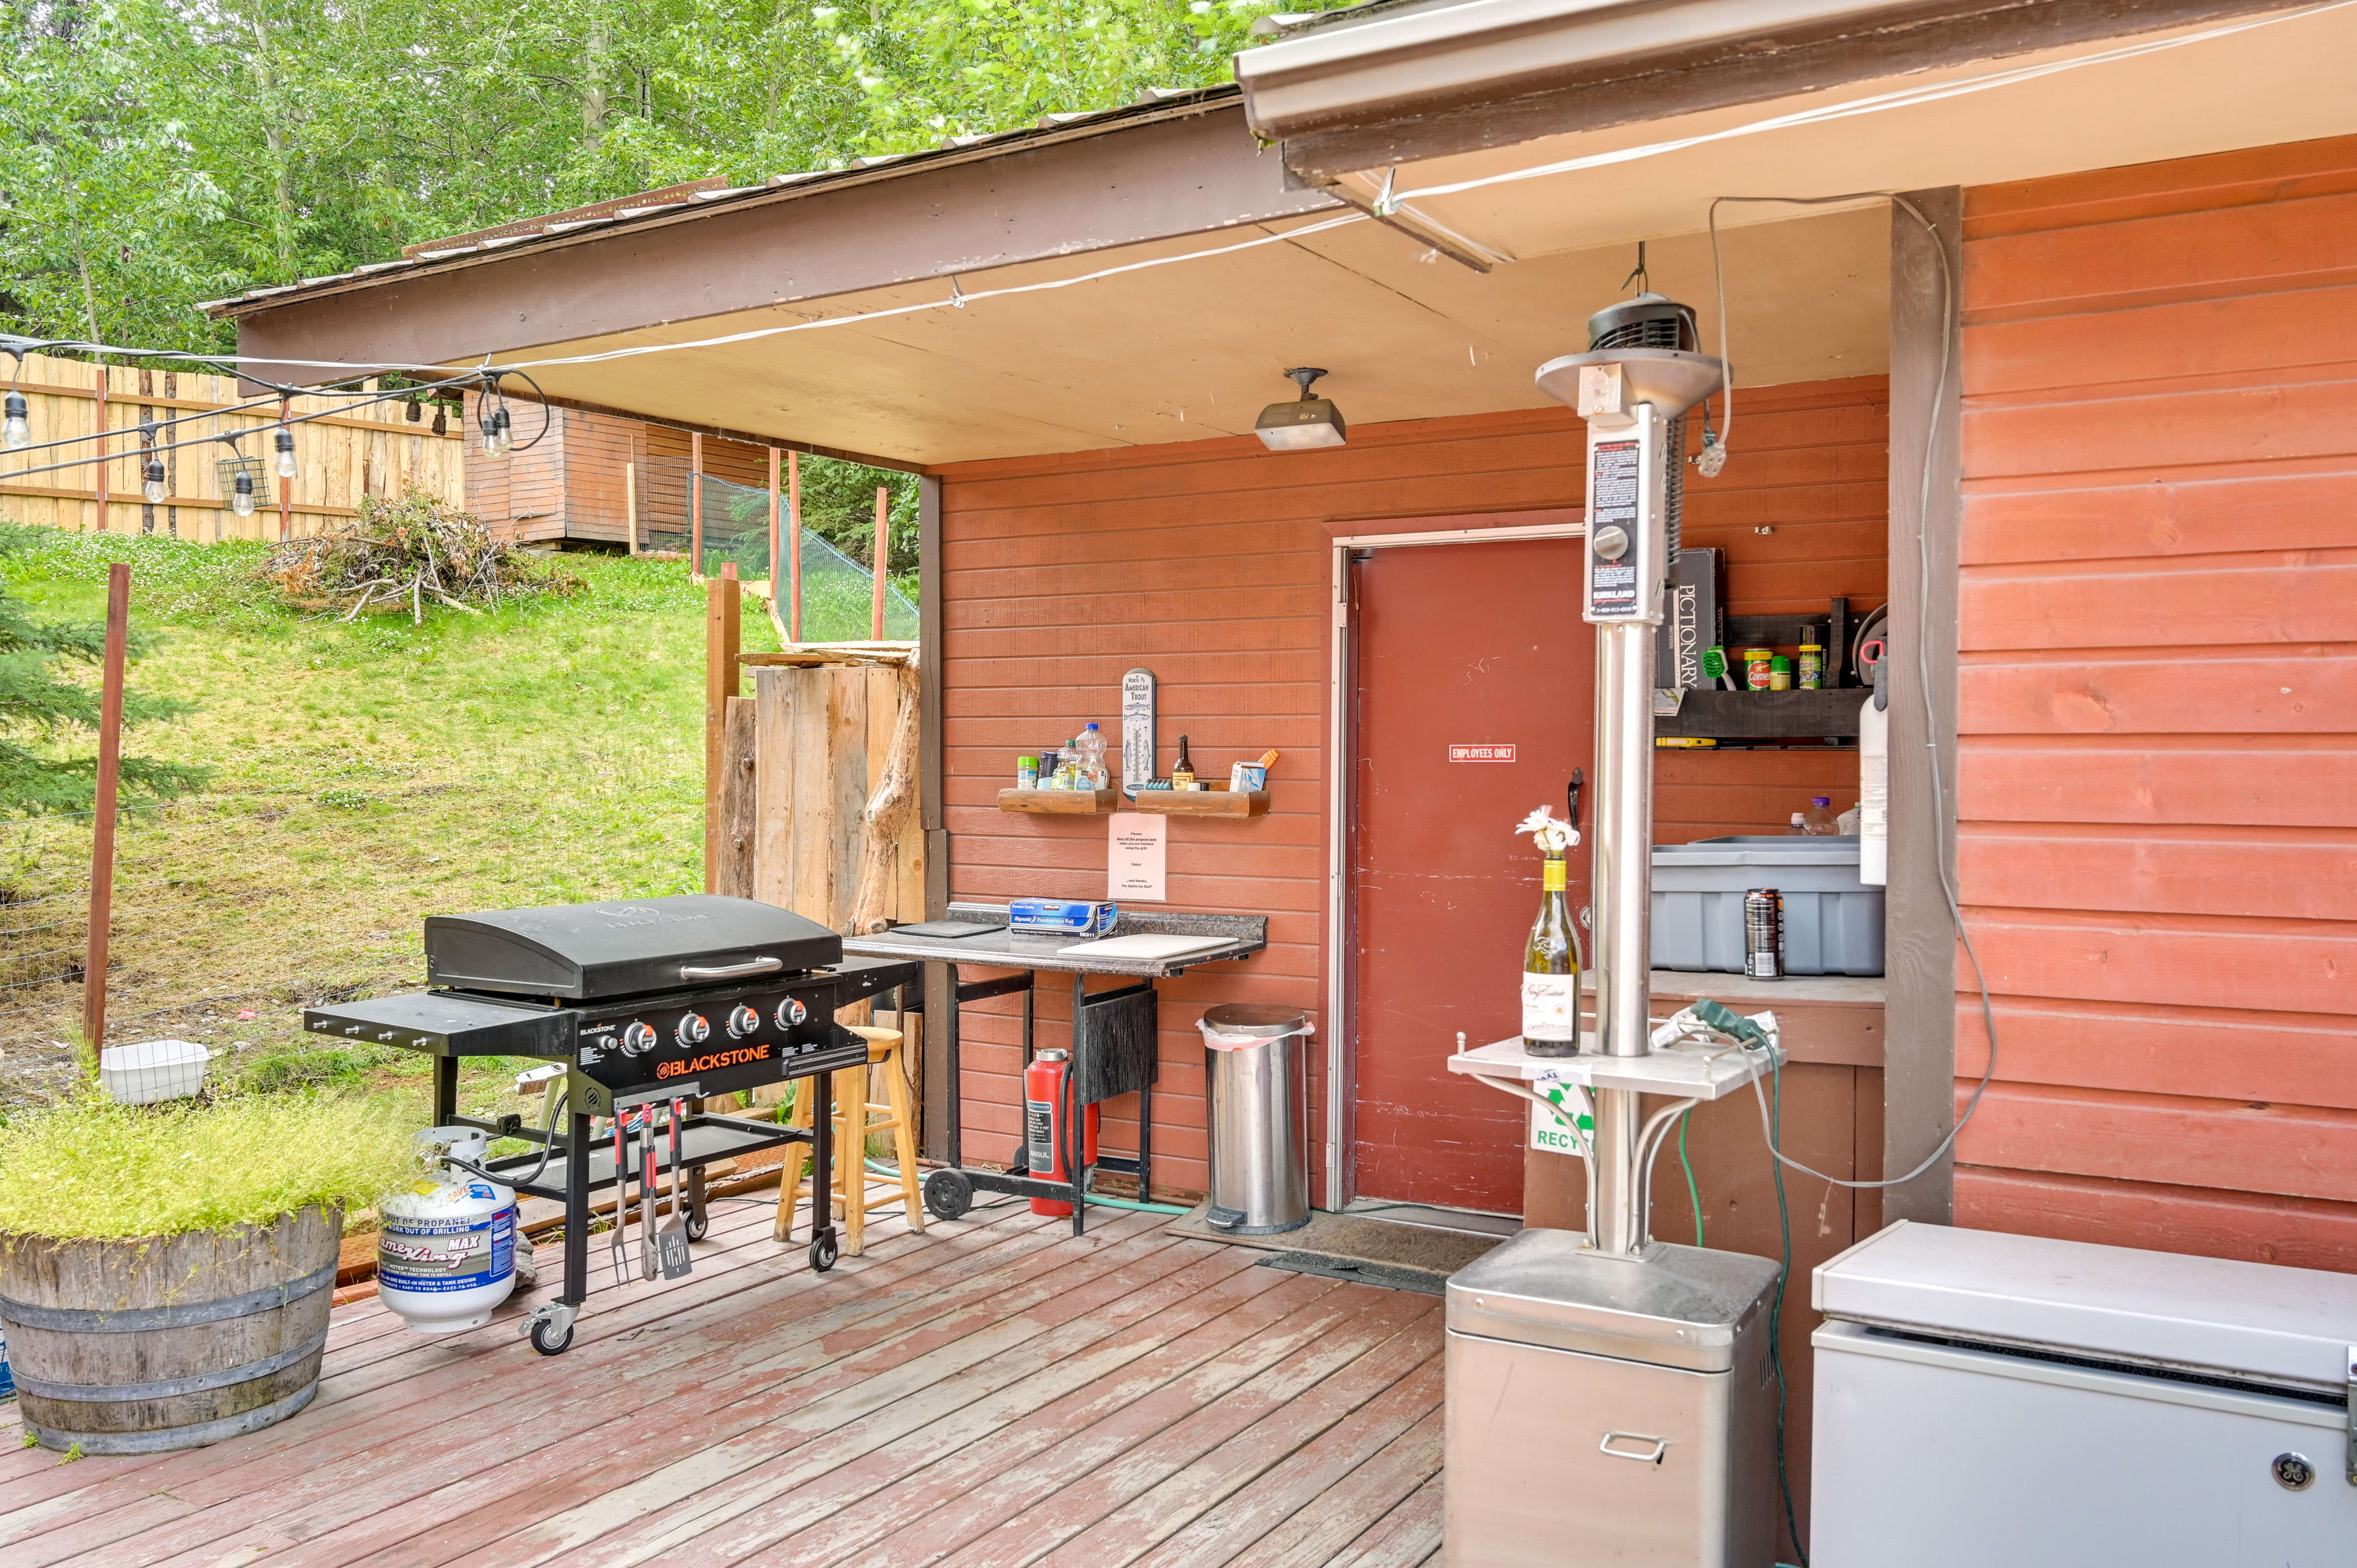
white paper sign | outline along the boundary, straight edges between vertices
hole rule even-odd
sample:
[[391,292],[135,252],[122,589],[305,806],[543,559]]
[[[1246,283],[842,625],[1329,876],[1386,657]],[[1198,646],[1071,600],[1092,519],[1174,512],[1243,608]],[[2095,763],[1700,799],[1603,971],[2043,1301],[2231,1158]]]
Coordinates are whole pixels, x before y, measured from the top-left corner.
[[1134,902],[1159,903],[1167,900],[1166,865],[1168,817],[1139,812],[1114,812],[1109,816],[1109,874],[1108,898],[1116,903]]

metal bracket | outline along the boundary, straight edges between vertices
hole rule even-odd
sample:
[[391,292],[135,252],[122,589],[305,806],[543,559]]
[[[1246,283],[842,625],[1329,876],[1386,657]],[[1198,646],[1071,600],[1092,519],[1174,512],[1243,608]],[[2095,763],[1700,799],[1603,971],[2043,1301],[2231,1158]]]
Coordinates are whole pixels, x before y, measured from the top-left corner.
[[2347,1347],[2348,1382],[2346,1398],[2347,1422],[2346,1479],[2351,1486],[2357,1487],[2357,1344]]

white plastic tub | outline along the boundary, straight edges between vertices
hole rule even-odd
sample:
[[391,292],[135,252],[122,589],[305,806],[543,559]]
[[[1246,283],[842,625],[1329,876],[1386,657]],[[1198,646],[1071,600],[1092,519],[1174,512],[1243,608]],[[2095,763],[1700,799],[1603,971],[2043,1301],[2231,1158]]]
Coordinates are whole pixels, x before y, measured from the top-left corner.
[[99,1077],[102,1089],[113,1100],[124,1104],[147,1104],[195,1096],[201,1090],[211,1052],[202,1045],[178,1039],[160,1039],[101,1049]]

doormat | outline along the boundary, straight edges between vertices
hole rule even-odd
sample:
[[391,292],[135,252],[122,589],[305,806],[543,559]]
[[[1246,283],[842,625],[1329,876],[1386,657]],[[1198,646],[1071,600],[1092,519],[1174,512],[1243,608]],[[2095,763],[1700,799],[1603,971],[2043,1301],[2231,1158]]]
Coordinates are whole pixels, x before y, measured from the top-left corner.
[[1169,1234],[1252,1248],[1275,1253],[1291,1253],[1413,1271],[1446,1279],[1508,1238],[1447,1230],[1363,1216],[1312,1209],[1308,1224],[1289,1231],[1266,1235],[1235,1235],[1209,1226],[1207,1203],[1173,1220],[1166,1229]]
[[1315,1253],[1285,1251],[1259,1260],[1255,1265],[1351,1283],[1356,1283],[1439,1296],[1445,1295],[1447,1276],[1426,1270],[1340,1259]]

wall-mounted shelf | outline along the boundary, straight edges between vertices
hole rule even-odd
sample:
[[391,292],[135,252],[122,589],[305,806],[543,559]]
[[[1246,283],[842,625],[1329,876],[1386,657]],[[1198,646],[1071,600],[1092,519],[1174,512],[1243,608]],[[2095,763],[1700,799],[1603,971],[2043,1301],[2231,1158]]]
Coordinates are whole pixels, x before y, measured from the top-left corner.
[[1205,790],[1142,790],[1128,809],[1149,814],[1224,817],[1255,817],[1266,814],[1270,800],[1265,790],[1242,791],[1215,789]]
[[1011,788],[999,790],[997,807],[1004,811],[1060,815],[1084,815],[1105,814],[1120,809],[1119,791],[1110,789],[1096,790],[1053,789],[1027,789]]
[[1850,739],[1859,735],[1859,710],[1870,693],[1866,688],[1853,688],[1757,692],[1697,689],[1686,691],[1677,714],[1655,717],[1655,733],[1662,736],[1731,739]]

